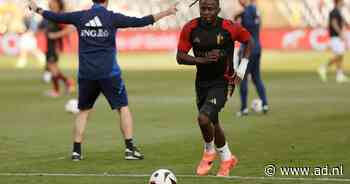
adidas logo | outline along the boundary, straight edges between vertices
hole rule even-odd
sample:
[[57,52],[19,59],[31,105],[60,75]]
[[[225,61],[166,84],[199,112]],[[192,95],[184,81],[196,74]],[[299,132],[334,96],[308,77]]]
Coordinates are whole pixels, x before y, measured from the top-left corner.
[[80,37],[89,37],[96,38],[107,37],[110,35],[108,30],[107,29],[103,29],[103,26],[99,17],[97,16],[95,16],[95,17],[85,24],[85,26],[88,28],[81,30]]
[[201,41],[199,37],[196,37],[193,42],[196,43],[200,43]]
[[216,105],[216,102],[217,104],[216,98],[214,98],[208,101],[211,102],[211,103]]
[[102,24],[98,16],[95,16],[94,18],[84,25],[87,27],[102,27]]

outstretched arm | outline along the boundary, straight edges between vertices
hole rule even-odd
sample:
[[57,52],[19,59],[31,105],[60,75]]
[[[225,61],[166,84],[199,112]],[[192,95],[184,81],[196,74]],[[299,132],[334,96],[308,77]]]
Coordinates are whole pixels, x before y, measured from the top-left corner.
[[119,28],[136,27],[143,27],[152,24],[165,17],[176,14],[177,11],[176,6],[178,4],[175,4],[166,10],[153,15],[149,15],[141,18],[126,16],[122,14],[118,13],[113,14],[113,19],[115,23],[115,26]]
[[57,39],[65,36],[75,31],[76,29],[72,26],[65,26],[61,31],[49,33],[48,36],[51,39]]
[[170,8],[166,10],[153,15],[154,21],[156,22],[161,19],[170,15],[175,15],[177,11],[178,11],[176,7],[178,3],[175,3],[175,4],[170,7]]
[[78,12],[64,13],[56,13],[49,11],[47,11],[39,7],[38,6],[33,0],[28,0],[29,4],[29,9],[30,9],[35,12],[42,15],[44,18],[58,23],[69,24],[75,24],[78,19],[79,21],[79,14]]

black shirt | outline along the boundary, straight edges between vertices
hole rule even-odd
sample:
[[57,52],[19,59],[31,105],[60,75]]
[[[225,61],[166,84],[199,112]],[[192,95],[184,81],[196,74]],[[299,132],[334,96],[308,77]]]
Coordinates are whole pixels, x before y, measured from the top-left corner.
[[46,20],[45,20],[41,23],[40,28],[41,30],[42,28],[45,32],[47,44],[47,53],[56,53],[57,50],[61,43],[62,39],[50,39],[48,35],[50,34],[48,33],[52,33],[61,31],[63,26],[62,26],[59,24],[52,21]]
[[192,47],[195,57],[204,57],[211,51],[215,49],[220,50],[220,58],[218,62],[211,64],[196,64],[197,69],[196,82],[198,84],[206,84],[211,82],[220,81],[225,81],[224,75],[228,72],[232,72],[231,63],[232,65],[234,46],[235,48],[235,41],[238,41],[242,43],[247,43],[250,39],[250,33],[239,24],[235,24],[228,20],[223,19],[218,16],[216,25],[208,25],[203,22],[200,18],[195,19],[186,24],[183,29],[181,33],[178,48],[179,51],[188,53]]
[[338,10],[340,9],[336,8],[334,9],[330,12],[329,19],[329,33],[331,37],[338,37],[340,36],[333,27],[332,24],[332,20],[335,19],[341,30],[344,26],[344,22],[345,23],[340,11]]

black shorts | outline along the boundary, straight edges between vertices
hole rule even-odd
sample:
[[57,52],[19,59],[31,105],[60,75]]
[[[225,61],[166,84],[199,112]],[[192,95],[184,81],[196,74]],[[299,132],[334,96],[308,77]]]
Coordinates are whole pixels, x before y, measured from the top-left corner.
[[59,58],[57,51],[51,51],[49,50],[46,54],[46,62],[49,63],[56,63],[58,62]]
[[128,106],[128,98],[127,93],[124,82],[120,76],[115,76],[109,78],[96,80],[82,79],[78,79],[79,90],[78,103],[78,108],[81,110],[90,110],[93,106],[101,91],[106,98],[112,110],[119,109],[122,107]]
[[197,106],[199,113],[201,113],[206,114],[209,118],[214,124],[218,123],[219,119],[218,115],[219,113],[225,105],[226,101],[227,101],[228,87],[227,82],[213,82],[212,84],[208,84],[204,85],[196,84]]

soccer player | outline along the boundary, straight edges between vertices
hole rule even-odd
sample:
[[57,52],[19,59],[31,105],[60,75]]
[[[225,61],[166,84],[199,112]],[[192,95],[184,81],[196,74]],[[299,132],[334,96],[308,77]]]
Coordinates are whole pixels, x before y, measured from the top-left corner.
[[322,81],[325,82],[327,81],[327,69],[333,65],[336,65],[337,69],[336,74],[336,80],[339,84],[340,83],[348,82],[349,80],[347,76],[345,76],[343,69],[343,60],[346,49],[345,40],[346,42],[345,27],[346,23],[341,13],[341,9],[344,5],[344,1],[342,0],[334,0],[335,8],[330,12],[329,17],[329,34],[331,38],[330,39],[330,47],[334,55],[334,57],[330,59],[327,63],[323,64],[319,67],[318,72]]
[[[226,103],[229,85],[237,85],[244,77],[248,63],[251,49],[253,45],[249,32],[241,26],[218,16],[220,9],[220,4],[219,0],[199,0],[199,5],[200,17],[190,21],[183,27],[178,45],[177,60],[178,64],[185,65],[195,65],[197,69],[196,79],[195,83],[197,99],[198,115],[198,122],[204,141],[204,153],[201,161],[197,168],[196,174],[202,176],[208,174],[216,157],[216,147],[221,159],[220,168],[216,176],[228,176],[231,170],[238,162],[237,158],[231,153],[222,128],[219,122],[219,113]],[[236,40],[247,45],[244,50],[243,58],[236,72],[233,71],[233,61],[234,43]],[[191,49],[193,49],[194,56],[188,54]]]
[[[250,0],[239,0],[239,2],[244,8],[243,12],[239,13],[239,16],[235,18],[240,18],[241,23],[243,27],[247,29],[251,34],[255,44],[251,54],[249,58],[249,62],[247,70],[247,74],[250,74],[254,85],[256,86],[257,93],[262,101],[263,108],[263,112],[266,114],[269,110],[265,87],[261,77],[260,66],[261,53],[262,51],[260,40],[260,16],[255,4]],[[246,76],[240,85],[240,92],[241,106],[240,110],[236,115],[241,116],[248,115],[248,109],[247,105],[248,97],[248,80]],[[244,45],[240,48],[244,48]]]
[[91,9],[67,13],[57,13],[49,11],[45,11],[37,6],[33,0],[29,0],[30,8],[47,19],[59,23],[72,24],[77,28],[79,36],[79,68],[78,81],[79,89],[78,106],[80,110],[75,121],[74,132],[74,140],[72,158],[73,161],[78,161],[82,159],[81,145],[83,141],[83,137],[87,120],[95,102],[101,92],[102,92],[108,101],[112,109],[119,113],[121,130],[124,137],[126,146],[125,153],[125,159],[130,160],[139,160],[144,158],[143,154],[139,151],[133,142],[133,122],[132,115],[128,106],[128,100],[126,88],[121,76],[121,71],[116,61],[116,32],[118,28],[137,27],[143,27],[152,24],[162,18],[177,13],[176,5],[172,6],[168,9],[157,14],[146,16],[141,18],[131,17],[116,13],[107,10],[108,0],[92,0],[94,4]]
[[[60,88],[59,84],[61,80],[65,85],[67,93],[72,93],[74,90],[74,84],[73,79],[69,79],[63,74],[59,68],[58,64],[59,58],[59,51],[63,45],[62,37],[70,33],[74,30],[70,27],[62,24],[59,24],[53,21],[45,19],[42,23],[40,27],[44,30],[47,43],[46,54],[47,69],[51,74],[51,81],[54,89],[50,90],[47,95],[54,98],[60,96]],[[50,10],[56,13],[60,13],[64,12],[65,8],[65,4],[63,0],[49,0],[49,6]]]
[[30,54],[36,57],[37,61],[39,62],[40,66],[44,66],[45,64],[45,56],[43,52],[38,48],[37,41],[35,35],[35,33],[37,29],[37,25],[34,20],[33,16],[25,15],[24,20],[25,31],[21,34],[19,41],[19,56],[16,64],[16,68],[25,68],[28,63],[28,55]]

